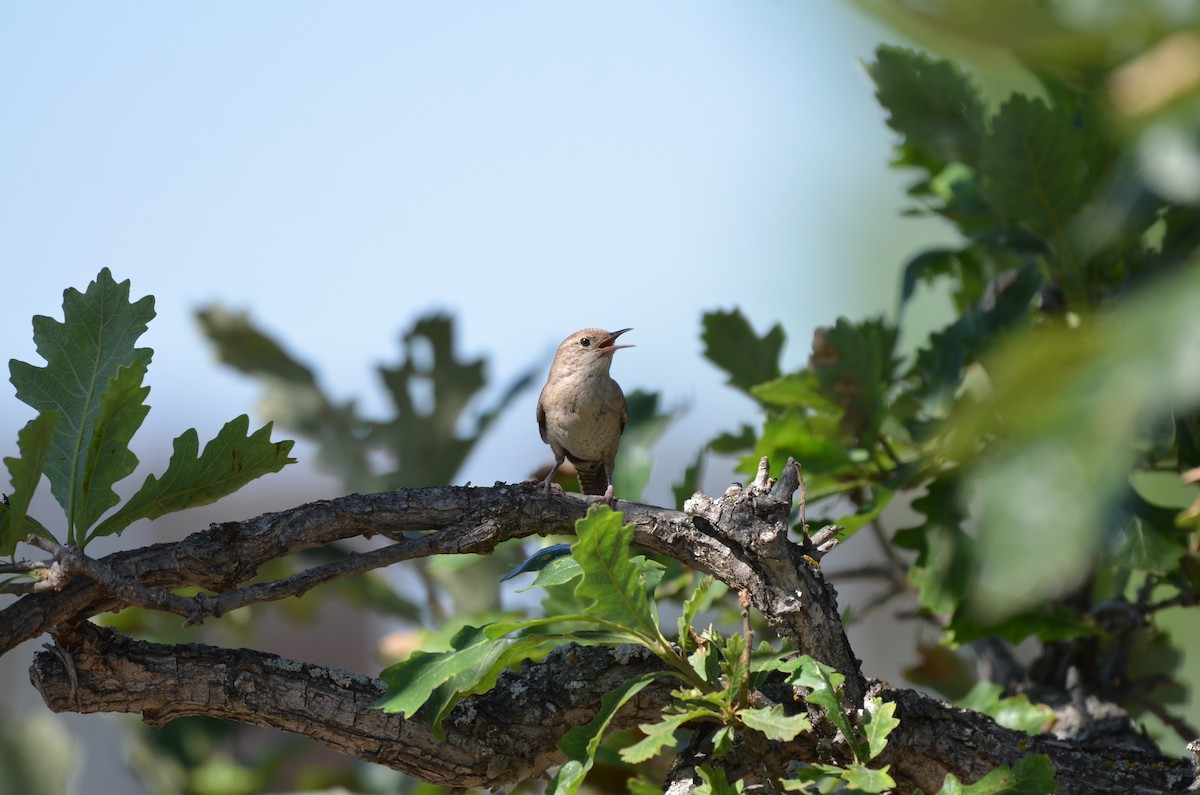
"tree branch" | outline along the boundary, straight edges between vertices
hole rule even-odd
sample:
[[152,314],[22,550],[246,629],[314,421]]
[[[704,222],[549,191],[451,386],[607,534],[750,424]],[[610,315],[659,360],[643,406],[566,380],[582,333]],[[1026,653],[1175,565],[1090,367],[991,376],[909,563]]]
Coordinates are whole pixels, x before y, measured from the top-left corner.
[[[0,655],[38,634],[134,603],[184,615],[190,623],[251,603],[299,595],[319,584],[405,560],[440,554],[487,553],[504,540],[539,534],[570,534],[593,500],[563,493],[544,494],[535,484],[499,485],[489,488],[453,487],[407,489],[376,495],[354,495],[310,504],[245,521],[216,524],[183,540],[109,555],[79,573],[67,572],[60,591],[29,594],[0,612]],[[789,542],[787,516],[798,479],[789,466],[780,485],[762,481],[716,500],[697,494],[684,513],[635,503],[618,503],[627,521],[637,525],[634,543],[721,579],[735,590],[747,589],[755,607],[801,650],[847,674],[846,694],[857,701],[864,690],[861,674],[842,630],[834,592],[810,561],[824,552]],[[396,538],[395,543],[277,581],[238,588],[268,561],[351,537],[381,534]],[[179,597],[153,599],[141,587],[165,590],[196,586],[216,593],[193,600]]]
[[[152,727],[189,715],[205,715],[308,736],[340,752],[401,771],[431,783],[458,788],[498,788],[537,776],[565,759],[554,745],[568,729],[593,717],[604,694],[633,677],[662,668],[662,662],[641,647],[559,647],[542,662],[501,676],[493,691],[461,701],[444,721],[445,738],[438,738],[423,717],[409,719],[373,708],[386,691],[385,683],[344,669],[313,665],[247,649],[227,649],[197,644],[167,645],[139,641],[88,623],[58,631],[55,639],[62,653],[39,651],[30,669],[31,681],[53,711],[134,713]],[[670,699],[671,682],[648,685],[617,717],[614,727],[625,728],[656,719]],[[64,656],[73,662],[76,687],[64,665]]]
[[[494,691],[462,701],[444,723],[447,740],[438,740],[422,719],[409,720],[370,708],[386,690],[380,681],[342,670],[309,665],[253,651],[144,643],[83,623],[90,616],[128,604],[130,600],[197,619],[248,603],[299,594],[318,584],[399,561],[439,554],[486,553],[505,540],[527,536],[570,533],[592,500],[562,493],[545,494],[534,484],[412,489],[323,501],[241,522],[220,523],[176,543],[160,544],[88,561],[69,551],[58,553],[60,590],[26,595],[0,612],[0,653],[44,632],[54,631],[58,646],[36,656],[30,675],[52,710],[134,712],[154,726],[183,715],[204,714],[311,736],[340,750],[446,786],[494,788],[535,776],[563,760],[554,745],[568,729],[592,718],[603,694],[661,664],[644,650],[562,646],[543,662],[503,676]],[[799,471],[790,461],[777,483],[768,478],[764,466],[755,482],[714,499],[697,493],[682,512],[623,502],[617,506],[636,527],[635,544],[716,576],[741,594],[801,651],[833,666],[846,676],[842,691],[847,709],[861,710],[869,693],[840,621],[835,591],[825,583],[816,562],[837,543],[832,531],[795,542],[788,539],[790,502],[799,486]],[[1001,728],[987,718],[908,691],[875,689],[883,697],[898,702],[901,723],[879,762],[889,764],[901,792],[936,791],[949,771],[967,782],[1026,753],[1047,753],[1060,771],[1060,792],[1113,791],[1181,791],[1192,781],[1189,763],[1138,750],[1021,735]],[[348,538],[381,534],[394,543],[270,583],[245,585],[267,561]],[[769,744],[770,766],[819,761],[835,752],[802,734],[789,744]],[[617,719],[618,728],[654,720],[668,699],[670,684],[649,686]],[[671,785],[687,790],[690,766],[704,761],[704,748],[695,748]],[[214,595],[182,602],[170,589],[200,586]],[[1102,763],[1115,754],[1122,760],[1121,771]]]

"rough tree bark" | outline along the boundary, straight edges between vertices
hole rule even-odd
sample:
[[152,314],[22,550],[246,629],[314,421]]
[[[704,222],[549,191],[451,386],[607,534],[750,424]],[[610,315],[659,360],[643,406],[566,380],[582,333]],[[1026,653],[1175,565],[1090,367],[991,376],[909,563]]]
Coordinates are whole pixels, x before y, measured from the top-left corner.
[[[158,544],[93,560],[47,544],[54,554],[43,589],[23,596],[0,612],[0,655],[25,640],[50,632],[55,641],[33,660],[30,679],[53,711],[135,713],[154,726],[184,715],[208,715],[307,735],[343,752],[451,787],[496,788],[539,775],[564,760],[554,745],[567,730],[592,718],[605,692],[661,664],[641,649],[569,646],[501,678],[492,692],[460,702],[444,723],[445,741],[438,740],[421,718],[406,719],[371,708],[386,688],[368,676],[247,650],[147,643],[87,623],[90,617],[131,604],[172,612],[193,623],[243,605],[297,595],[323,583],[405,560],[439,554],[487,553],[502,541],[539,534],[569,534],[590,501],[571,494],[544,494],[534,484],[410,489],[322,501],[248,520],[214,525],[177,543]],[[937,792],[948,772],[968,783],[1031,752],[1048,755],[1056,768],[1060,792],[1187,792],[1195,780],[1192,761],[1165,757],[1142,744],[1129,718],[1123,718],[1124,740],[1093,743],[1045,734],[1033,737],[1002,728],[986,717],[911,691],[865,680],[840,622],[835,590],[824,580],[817,562],[837,544],[828,529],[797,541],[788,539],[788,516],[800,476],[790,461],[778,483],[767,479],[765,461],[755,482],[714,499],[697,494],[682,512],[623,502],[616,506],[637,529],[634,543],[715,576],[740,593],[795,647],[843,672],[846,708],[859,709],[873,695],[895,702],[900,723],[882,757],[901,792]],[[278,581],[244,586],[267,561],[351,537],[380,534],[395,542]],[[836,745],[802,733],[791,743],[769,746],[777,761],[838,761]],[[616,728],[650,721],[670,699],[668,684],[647,687],[619,716]],[[691,792],[694,748],[672,770],[671,792]],[[204,588],[212,595],[185,599],[170,592],[183,586]]]

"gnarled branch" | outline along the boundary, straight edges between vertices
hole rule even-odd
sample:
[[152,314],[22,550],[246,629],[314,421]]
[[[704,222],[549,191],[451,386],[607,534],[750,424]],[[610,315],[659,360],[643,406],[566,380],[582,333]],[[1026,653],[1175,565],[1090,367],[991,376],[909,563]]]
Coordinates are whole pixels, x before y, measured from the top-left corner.
[[[254,652],[193,645],[161,646],[94,629],[85,619],[134,601],[199,620],[242,605],[300,594],[318,584],[395,562],[437,554],[486,553],[505,540],[539,534],[569,534],[591,501],[576,495],[545,494],[536,485],[499,485],[489,488],[450,487],[415,489],[317,502],[250,520],[218,524],[181,540],[82,562],[67,550],[58,554],[59,590],[28,594],[0,612],[0,653],[49,630],[55,633],[58,652],[38,654],[30,671],[34,682],[53,710],[134,712],[156,725],[186,714],[205,714],[309,735],[343,751],[437,783],[460,787],[497,787],[540,774],[562,760],[554,745],[568,729],[593,717],[605,692],[661,664],[639,649],[563,646],[541,663],[504,676],[493,691],[461,702],[445,721],[446,742],[439,741],[421,718],[409,720],[371,708],[384,692],[382,683],[360,675]],[[761,470],[756,482],[715,499],[697,494],[682,512],[623,502],[616,506],[636,528],[635,544],[716,576],[748,599],[797,648],[845,673],[845,706],[860,710],[872,692],[898,703],[901,723],[883,756],[902,792],[936,790],[947,771],[969,781],[1023,753],[1046,753],[1065,775],[1094,775],[1080,786],[1060,776],[1060,791],[1180,791],[1191,783],[1191,765],[1140,750],[1097,749],[1082,743],[1018,735],[981,716],[908,691],[868,689],[840,622],[835,591],[824,581],[816,562],[837,542],[829,529],[797,542],[788,539],[790,502],[799,485],[799,471],[791,461],[776,484]],[[356,536],[386,535],[393,543],[269,583],[246,585],[268,561]],[[669,685],[649,687],[617,718],[617,726],[653,720],[669,698]],[[801,735],[793,743],[769,745],[772,766],[821,760],[812,737]],[[689,765],[703,761],[704,749],[697,745],[695,758],[681,759],[671,786],[687,792]],[[188,586],[209,590],[202,600],[161,599],[153,593]],[[1098,763],[1121,753],[1121,770]]]

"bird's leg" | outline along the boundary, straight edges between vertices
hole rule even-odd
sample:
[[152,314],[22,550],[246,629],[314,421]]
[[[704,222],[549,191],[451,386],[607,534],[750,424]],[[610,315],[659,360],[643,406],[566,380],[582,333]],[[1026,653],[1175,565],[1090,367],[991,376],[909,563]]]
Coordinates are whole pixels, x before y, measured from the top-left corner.
[[613,474],[613,464],[606,462],[605,470],[607,483],[607,487],[601,499],[601,503],[607,505],[612,505],[614,498],[614,489],[612,476]]
[[542,488],[546,495],[550,493],[552,481],[558,469],[562,464],[566,456],[556,456],[555,463],[542,483]]

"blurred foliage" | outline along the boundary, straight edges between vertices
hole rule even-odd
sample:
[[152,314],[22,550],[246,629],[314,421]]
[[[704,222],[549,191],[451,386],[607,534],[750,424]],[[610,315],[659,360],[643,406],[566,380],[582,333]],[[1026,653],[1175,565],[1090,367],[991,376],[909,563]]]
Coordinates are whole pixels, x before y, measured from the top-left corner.
[[57,795],[66,792],[73,772],[76,747],[73,739],[58,716],[46,712],[32,714],[16,720],[10,712],[0,724],[0,795]]
[[[840,320],[816,330],[806,368],[784,373],[778,364],[784,340],[778,324],[760,337],[738,310],[713,312],[704,318],[706,356],[761,405],[763,425],[714,438],[709,450],[742,455],[740,469],[750,476],[764,454],[778,467],[791,455],[805,466],[809,520],[842,524],[844,538],[868,525],[891,544],[885,555],[907,577],[923,616],[942,628],[950,644],[993,638],[1013,645],[1036,637],[1042,653],[1029,671],[1034,683],[1062,687],[1073,668],[1089,690],[1187,733],[1179,714],[1181,652],[1158,621],[1165,608],[1193,606],[1200,600],[1195,487],[1200,451],[1200,9],[1193,4],[1118,4],[1021,2],[917,3],[863,1],[858,4],[930,45],[976,56],[986,69],[1021,67],[1036,80],[1036,90],[990,101],[963,64],[888,45],[866,67],[896,140],[894,166],[910,177],[911,214],[939,216],[959,232],[961,243],[920,252],[903,267],[897,319]],[[931,284],[949,294],[956,316],[908,357],[895,349],[910,299]],[[877,518],[892,500],[908,502],[921,519],[891,536]],[[943,668],[944,685],[961,693],[961,672]],[[937,688],[938,669],[924,665],[919,674]]]
[[535,379],[532,369],[514,379],[492,406],[466,421],[466,408],[479,397],[486,384],[483,359],[461,360],[455,354],[453,321],[440,313],[420,318],[401,338],[403,357],[396,365],[378,367],[378,373],[395,413],[387,419],[374,419],[362,416],[353,400],[338,402],[319,383],[315,373],[264,332],[255,327],[248,316],[213,306],[197,311],[198,322],[222,362],[257,380],[264,389],[258,411],[316,444],[319,462],[350,491],[372,493],[410,487],[448,484],[503,409]]

